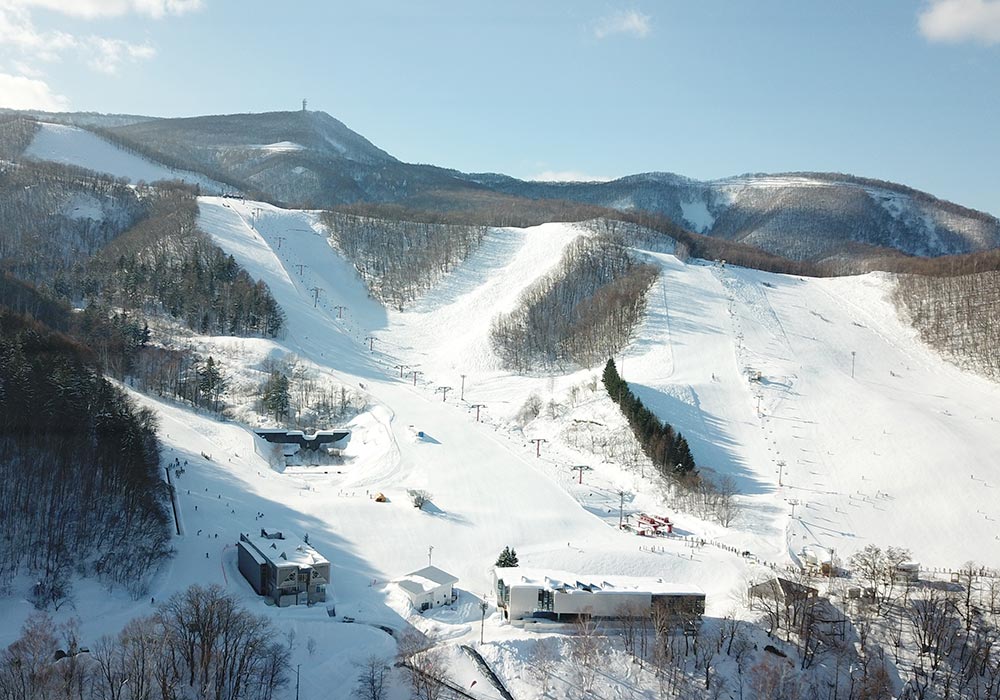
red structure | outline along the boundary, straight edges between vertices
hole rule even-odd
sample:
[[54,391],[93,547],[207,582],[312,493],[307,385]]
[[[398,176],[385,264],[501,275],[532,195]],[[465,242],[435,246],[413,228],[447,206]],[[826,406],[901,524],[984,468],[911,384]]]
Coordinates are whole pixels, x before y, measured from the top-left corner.
[[638,516],[638,534],[644,536],[659,536],[672,534],[673,526],[668,517],[648,515],[643,513]]

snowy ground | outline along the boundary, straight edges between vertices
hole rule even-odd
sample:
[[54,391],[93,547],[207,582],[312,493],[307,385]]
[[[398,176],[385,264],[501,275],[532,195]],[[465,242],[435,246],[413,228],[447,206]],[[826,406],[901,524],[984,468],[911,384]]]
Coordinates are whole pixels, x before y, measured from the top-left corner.
[[126,179],[134,183],[143,182],[150,183],[161,180],[179,180],[200,186],[204,192],[215,193],[225,192],[232,189],[198,173],[170,168],[119,148],[89,131],[73,126],[43,122],[39,124],[39,131],[25,152],[26,157],[37,160],[50,161],[84,168]]
[[[970,558],[991,566],[1000,560],[996,489],[1000,489],[1000,386],[954,369],[923,347],[886,299],[892,281],[885,275],[816,280],[679,261],[671,255],[638,251],[663,270],[649,297],[647,318],[617,364],[645,404],[685,434],[700,465],[736,478],[746,510],[731,529],[674,510],[647,471],[601,458],[565,438],[583,420],[612,428],[622,422],[595,378],[601,367],[542,377],[512,376],[498,366],[487,343],[490,319],[515,304],[519,292],[555,265],[564,247],[585,230],[566,224],[491,231],[480,249],[404,313],[387,310],[369,298],[354,269],[332,249],[315,213],[203,196],[199,225],[255,277],[266,281],[288,317],[288,331],[280,342],[236,341],[254,363],[264,354],[291,353],[370,397],[371,409],[353,421],[349,468],[306,474],[272,472],[245,427],[139,396],[160,415],[165,462],[189,462],[178,487],[183,534],[176,539],[177,556],[156,581],[151,595],[158,601],[195,582],[219,583],[297,634],[296,663],[303,663],[303,698],[318,697],[356,677],[354,664],[372,653],[390,655],[395,642],[374,624],[400,629],[409,623],[448,641],[479,641],[478,597],[490,591],[489,567],[503,546],[514,545],[524,565],[600,574],[652,575],[705,589],[710,617],[739,608],[742,588],[755,571],[745,560],[720,547],[691,548],[681,538],[651,542],[618,530],[620,491],[626,491],[625,511],[668,514],[684,535],[751,551],[765,561],[788,564],[807,543],[831,547],[840,561],[869,543],[908,547],[925,567],[957,567]],[[237,533],[263,525],[303,532],[333,563],[335,612],[357,620],[347,625],[320,608],[274,610],[257,599],[236,570]],[[459,577],[463,596],[453,609],[415,616],[389,580],[426,564],[431,546],[433,563]],[[76,591],[84,636],[113,631],[150,606],[84,581]],[[487,656],[511,670],[512,659],[525,658],[531,634],[502,625],[492,611],[486,622]],[[565,407],[523,425],[514,416],[532,391]],[[10,600],[0,608],[0,645],[12,639],[29,606]],[[432,493],[430,510],[412,508],[405,492],[414,487]],[[471,665],[454,661],[467,688],[476,673]],[[390,498],[384,505],[369,498],[380,490]],[[309,636],[318,642],[315,656],[305,650]],[[591,466],[579,484],[576,464]],[[533,438],[546,439],[537,458]]]

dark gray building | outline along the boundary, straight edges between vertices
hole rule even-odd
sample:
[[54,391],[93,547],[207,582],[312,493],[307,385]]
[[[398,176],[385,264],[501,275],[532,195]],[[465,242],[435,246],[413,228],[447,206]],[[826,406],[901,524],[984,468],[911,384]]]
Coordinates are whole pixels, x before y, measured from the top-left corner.
[[296,604],[309,604],[326,601],[326,590],[331,581],[329,561],[320,555],[312,546],[292,535],[288,535],[280,531],[261,528],[259,536],[241,533],[238,545],[238,559],[240,571],[258,594],[270,598],[281,607]]

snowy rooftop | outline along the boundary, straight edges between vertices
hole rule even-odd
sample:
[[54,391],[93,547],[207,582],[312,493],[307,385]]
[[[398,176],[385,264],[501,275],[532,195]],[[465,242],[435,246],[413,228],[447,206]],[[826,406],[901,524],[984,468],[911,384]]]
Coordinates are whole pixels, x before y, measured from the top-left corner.
[[540,587],[562,592],[641,593],[676,595],[705,595],[704,591],[696,585],[668,582],[661,578],[607,575],[581,574],[554,570],[534,569],[518,567],[495,567],[496,578],[511,588],[524,587]]
[[417,594],[428,592],[444,585],[452,585],[458,582],[458,578],[434,566],[429,566],[410,573],[397,580],[397,585],[408,593]]
[[257,533],[244,533],[243,537],[252,544],[267,558],[277,565],[287,562],[302,567],[309,568],[322,564],[329,564],[328,560],[322,556],[311,546],[290,532],[263,528]]

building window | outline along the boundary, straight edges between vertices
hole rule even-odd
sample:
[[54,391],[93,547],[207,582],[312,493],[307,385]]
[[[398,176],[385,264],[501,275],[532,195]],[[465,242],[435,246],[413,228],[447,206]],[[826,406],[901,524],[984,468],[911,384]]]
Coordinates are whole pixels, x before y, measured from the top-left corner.
[[552,590],[539,589],[538,594],[538,609],[545,611],[552,611],[554,606],[554,598]]

